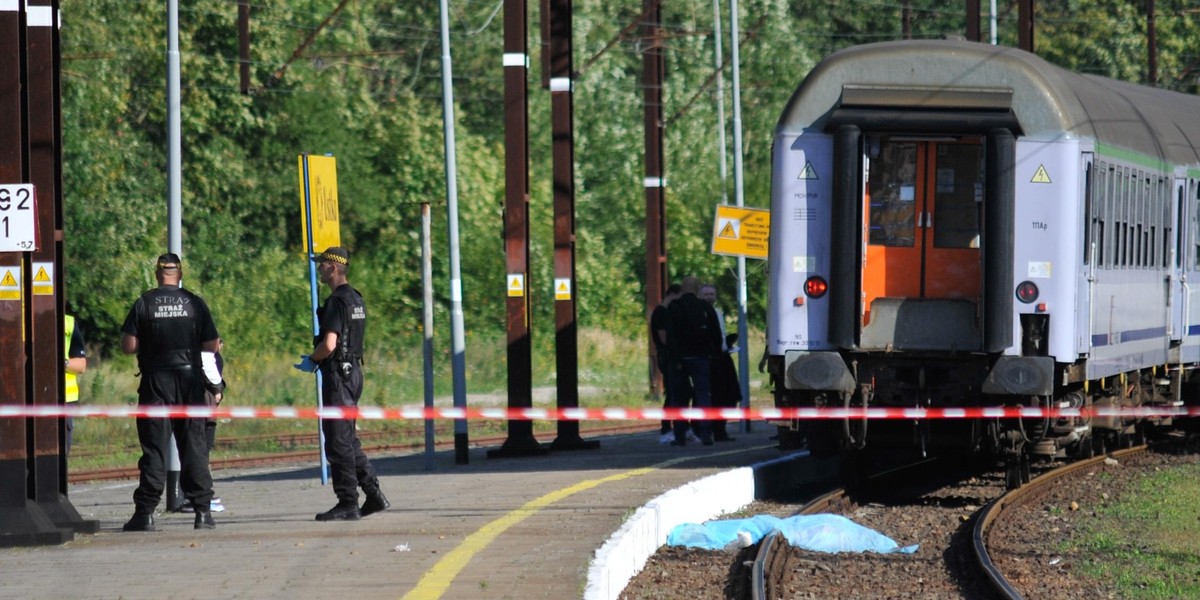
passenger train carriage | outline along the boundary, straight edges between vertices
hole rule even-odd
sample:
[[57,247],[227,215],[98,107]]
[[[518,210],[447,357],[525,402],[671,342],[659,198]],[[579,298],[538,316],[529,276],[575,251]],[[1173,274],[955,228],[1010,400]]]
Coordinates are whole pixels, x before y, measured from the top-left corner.
[[[900,41],[856,46],[831,55],[812,70],[786,106],[774,136],[768,346],[777,406],[862,407],[1042,406],[1051,407],[1179,405],[1200,355],[1200,98],[1067,71],[1022,50],[961,41]],[[943,445],[998,452],[1016,465],[1032,456],[1086,455],[1140,433],[1145,422],[1111,419],[1025,419],[913,421],[794,421],[782,439],[806,437],[815,454],[908,443],[921,450]]]

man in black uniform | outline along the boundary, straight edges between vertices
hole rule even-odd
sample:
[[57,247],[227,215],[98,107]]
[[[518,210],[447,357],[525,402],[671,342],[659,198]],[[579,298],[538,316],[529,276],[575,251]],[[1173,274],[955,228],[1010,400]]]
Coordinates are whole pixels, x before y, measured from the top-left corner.
[[[671,388],[673,392],[691,387],[695,407],[708,408],[712,407],[710,375],[712,358],[721,350],[723,343],[718,319],[712,306],[697,296],[700,286],[699,280],[692,275],[682,279],[683,294],[668,306],[668,327],[667,340],[669,355],[675,363],[671,365],[671,372],[676,378],[672,380]],[[713,436],[711,425],[708,420],[692,421],[693,427],[704,445],[713,445]],[[674,427],[675,439],[671,445],[682,446],[686,444],[687,421],[677,420]]]
[[[363,386],[362,361],[367,309],[361,296],[347,281],[349,254],[343,247],[331,247],[311,259],[317,263],[318,278],[331,289],[331,293],[318,313],[319,333],[314,339],[314,349],[310,355],[304,355],[296,368],[309,372],[321,369],[323,404],[333,407],[357,407]],[[380,489],[378,478],[357,437],[354,419],[323,419],[322,425],[325,441],[325,451],[330,467],[333,486],[338,502],[333,508],[315,516],[318,521],[355,520],[387,509],[391,505]],[[358,487],[362,488],[366,498],[360,509],[358,503]]]
[[[139,386],[139,406],[206,406],[206,389],[220,399],[225,385],[216,369],[215,358],[219,336],[207,305],[200,297],[180,287],[182,273],[180,259],[175,253],[159,256],[156,266],[156,277],[159,287],[142,294],[133,305],[122,327],[121,348],[127,354],[136,354],[142,380]],[[135,514],[123,527],[124,531],[151,531],[155,529],[153,515],[165,488],[167,455],[170,436],[174,434],[181,461],[181,488],[195,509],[195,529],[216,528],[209,508],[213,494],[204,418],[137,418],[137,431],[143,454],[139,461],[140,483],[134,494]]]
[[[664,408],[670,408],[676,406],[675,401],[672,397],[669,353],[667,341],[668,325],[668,306],[682,294],[682,288],[680,284],[674,283],[668,286],[661,302],[651,313],[650,322],[650,334],[655,350],[656,362],[663,381],[664,397]],[[667,444],[674,440],[674,436],[671,421],[662,419],[660,430],[660,443]]]

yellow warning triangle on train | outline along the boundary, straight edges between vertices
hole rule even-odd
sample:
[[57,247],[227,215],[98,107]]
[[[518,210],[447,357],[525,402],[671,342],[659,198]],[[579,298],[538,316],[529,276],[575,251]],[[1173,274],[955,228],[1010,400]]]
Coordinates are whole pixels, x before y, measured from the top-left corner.
[[44,267],[39,267],[33,281],[36,283],[47,283],[52,282],[50,278]]
[[6,270],[4,277],[0,281],[0,286],[17,286],[18,284],[15,278],[14,278],[11,270]]
[[1030,183],[1045,183],[1047,184],[1052,183],[1051,179],[1044,165],[1039,165]]

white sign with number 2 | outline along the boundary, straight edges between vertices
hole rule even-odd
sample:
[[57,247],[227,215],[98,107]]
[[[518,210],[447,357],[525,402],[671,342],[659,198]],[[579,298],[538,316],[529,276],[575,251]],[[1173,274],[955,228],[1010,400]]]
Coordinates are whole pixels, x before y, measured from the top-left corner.
[[34,188],[33,184],[9,184],[0,186],[0,252],[21,252],[34,251],[36,243],[36,217]]

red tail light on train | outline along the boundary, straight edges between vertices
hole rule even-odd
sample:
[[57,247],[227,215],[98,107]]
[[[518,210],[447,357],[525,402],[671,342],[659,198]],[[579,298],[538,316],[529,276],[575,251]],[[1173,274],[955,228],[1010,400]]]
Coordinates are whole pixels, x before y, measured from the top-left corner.
[[1029,304],[1037,300],[1039,293],[1038,287],[1032,281],[1024,281],[1017,286],[1016,291],[1016,295],[1017,299],[1024,303]]
[[820,276],[811,276],[804,282],[804,290],[807,296],[815,299],[823,297],[828,292],[828,286],[826,281]]

